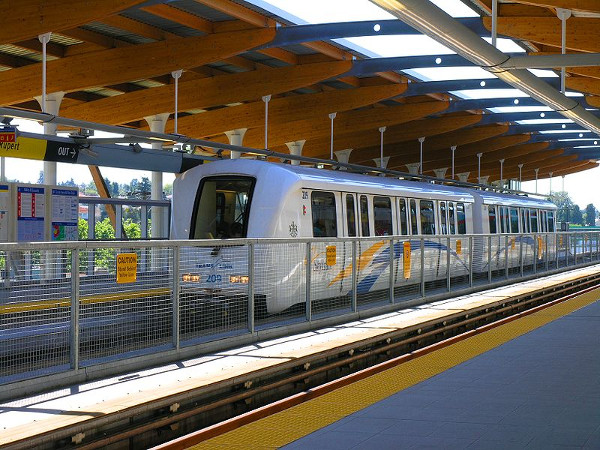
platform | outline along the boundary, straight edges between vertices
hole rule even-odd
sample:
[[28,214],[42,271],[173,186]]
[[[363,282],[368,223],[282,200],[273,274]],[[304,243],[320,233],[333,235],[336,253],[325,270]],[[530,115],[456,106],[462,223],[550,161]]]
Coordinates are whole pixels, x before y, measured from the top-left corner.
[[[191,392],[214,386],[220,382],[224,385],[255,377],[267,371],[286,364],[299,364],[306,355],[322,353],[341,347],[366,341],[394,330],[417,326],[442,317],[451,317],[456,314],[501,303],[514,296],[549,288],[569,280],[600,273],[600,264],[568,272],[453,299],[441,301],[347,324],[256,344],[242,348],[210,355],[131,374],[76,386],[6,403],[0,405],[0,445],[13,444],[24,447],[31,447],[61,436],[70,440],[80,432],[100,427],[109,421],[159,405],[167,407]],[[434,376],[439,364],[419,363],[416,359],[413,374],[408,378],[406,387],[417,382],[416,376]],[[461,357],[475,354],[461,351]]]

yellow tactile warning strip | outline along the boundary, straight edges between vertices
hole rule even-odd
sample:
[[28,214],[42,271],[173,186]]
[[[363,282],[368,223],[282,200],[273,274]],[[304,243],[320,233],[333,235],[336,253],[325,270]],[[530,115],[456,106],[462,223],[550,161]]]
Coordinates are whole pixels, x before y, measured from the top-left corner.
[[195,449],[269,449],[283,446],[409,387],[531,331],[592,303],[600,299],[600,289],[596,289],[566,301],[472,336],[379,373],[249,424],[191,447]]

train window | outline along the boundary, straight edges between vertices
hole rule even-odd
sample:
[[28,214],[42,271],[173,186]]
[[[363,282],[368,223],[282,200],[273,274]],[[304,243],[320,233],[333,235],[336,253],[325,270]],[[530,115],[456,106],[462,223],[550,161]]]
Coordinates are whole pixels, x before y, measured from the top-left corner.
[[406,200],[404,199],[399,199],[399,209],[400,221],[399,219],[400,225],[400,232],[403,236],[408,234],[407,221],[407,215]]
[[346,194],[346,216],[347,222],[348,236],[353,237],[357,236],[356,231],[356,221],[354,203],[354,197],[350,194]]
[[434,205],[432,201],[420,200],[420,214],[421,230],[422,234],[432,235],[436,233],[435,226]]
[[457,203],[456,206],[457,224],[457,228],[458,234],[466,234],[466,221],[465,208],[464,203]]
[[374,220],[375,236],[385,236],[393,234],[391,200],[389,197],[376,197],[373,198],[374,214]]
[[447,224],[446,217],[446,203],[444,202],[439,202],[440,216],[441,234],[448,234]]
[[337,237],[336,210],[335,197],[333,193],[329,192],[313,191],[311,195],[312,216],[313,224],[313,237]]
[[540,210],[539,215],[540,213],[540,231],[542,232],[546,232],[546,211]]
[[209,177],[202,181],[192,216],[191,239],[236,238],[246,238],[250,203],[255,179],[246,177]]
[[554,220],[554,212],[552,211],[548,211],[548,230],[549,232],[553,232],[555,231]]
[[524,209],[520,209],[521,218],[522,228],[522,233],[527,233],[529,232],[528,227],[528,222],[526,219],[526,213]]
[[492,235],[493,234],[497,233],[496,220],[496,208],[497,207],[489,205],[488,208],[489,231]]
[[519,219],[518,210],[514,208],[510,208],[510,232],[513,233],[519,233]]
[[531,232],[530,214],[530,213],[529,209],[526,209],[525,212],[527,227],[527,231],[528,233]]
[[410,211],[411,229],[411,233],[414,235],[418,235],[417,215],[416,206],[416,201],[414,200],[410,200]]
[[360,210],[361,226],[361,230],[362,236],[370,236],[369,222],[368,207],[368,198],[363,194],[360,198]]
[[500,231],[501,233],[505,233],[507,232],[506,225],[506,208],[504,207],[499,207],[500,219]]
[[455,210],[454,203],[452,202],[448,202],[448,206],[449,218],[448,223],[449,221],[449,228],[450,234],[456,234],[455,221]]
[[538,213],[536,209],[532,209],[530,210],[531,224],[531,232],[533,233],[537,233],[538,231],[538,222],[537,217],[538,219],[537,213]]

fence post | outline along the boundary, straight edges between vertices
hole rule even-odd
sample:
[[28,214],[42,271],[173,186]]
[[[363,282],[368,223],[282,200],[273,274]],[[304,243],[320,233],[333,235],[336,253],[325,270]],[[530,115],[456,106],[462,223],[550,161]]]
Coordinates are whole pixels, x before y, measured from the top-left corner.
[[509,254],[508,239],[508,235],[505,235],[504,249],[505,259],[505,278],[508,279],[509,277]]
[[395,260],[395,255],[394,240],[392,236],[389,242],[390,253],[389,270],[389,289],[390,303],[394,303],[394,292]]
[[488,237],[488,283],[491,284],[492,278],[492,270],[491,266],[492,258],[492,237],[490,234]]
[[424,241],[424,237],[420,238],[421,261],[420,267],[421,277],[421,297],[425,297],[425,285],[424,266],[425,268],[424,260],[425,248]]
[[473,258],[474,250],[473,245],[474,243],[473,236],[469,236],[469,286],[472,287],[473,285],[473,278],[474,280],[473,273]]
[[533,272],[537,274],[537,269],[538,249],[538,240],[539,236],[536,234],[534,234],[533,239],[534,244],[533,245]]
[[254,290],[254,243],[250,242],[248,245],[248,275],[249,279],[248,288],[248,328],[250,333],[254,333],[255,329],[255,313]]
[[519,252],[520,268],[520,276],[523,277],[524,275],[524,269],[523,250],[523,245],[524,235],[521,235],[520,240]]
[[576,234],[572,236],[574,236],[573,243],[574,252],[573,265],[576,266],[577,264],[577,236]]
[[353,312],[358,311],[357,300],[358,271],[357,267],[358,263],[357,252],[357,241],[355,238],[352,242],[352,291],[351,308]]
[[309,323],[312,319],[311,296],[311,276],[312,268],[311,245],[310,241],[306,243],[306,319]]
[[74,248],[71,253],[71,309],[70,332],[70,367],[76,371],[79,369],[79,346],[80,342],[79,327],[80,312],[79,307],[80,282],[79,275],[79,248]]
[[177,245],[172,248],[173,253],[172,260],[172,274],[173,278],[172,299],[172,335],[174,348],[179,349],[180,347],[180,269],[180,247]]
[[451,277],[450,272],[451,254],[450,256],[451,248],[451,240],[449,236],[446,238],[447,242],[447,251],[446,262],[447,268],[446,266],[447,278],[446,282],[447,284],[447,291],[450,292],[451,290]]

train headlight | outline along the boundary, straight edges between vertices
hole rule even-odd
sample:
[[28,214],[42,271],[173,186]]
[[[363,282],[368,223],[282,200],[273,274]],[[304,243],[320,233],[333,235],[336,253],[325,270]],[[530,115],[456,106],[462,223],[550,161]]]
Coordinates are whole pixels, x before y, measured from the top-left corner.
[[245,275],[230,275],[229,279],[230,283],[235,283],[248,284],[249,280],[249,276]]
[[182,281],[185,282],[199,282],[200,280],[200,276],[199,274],[191,273],[187,273],[182,275]]

